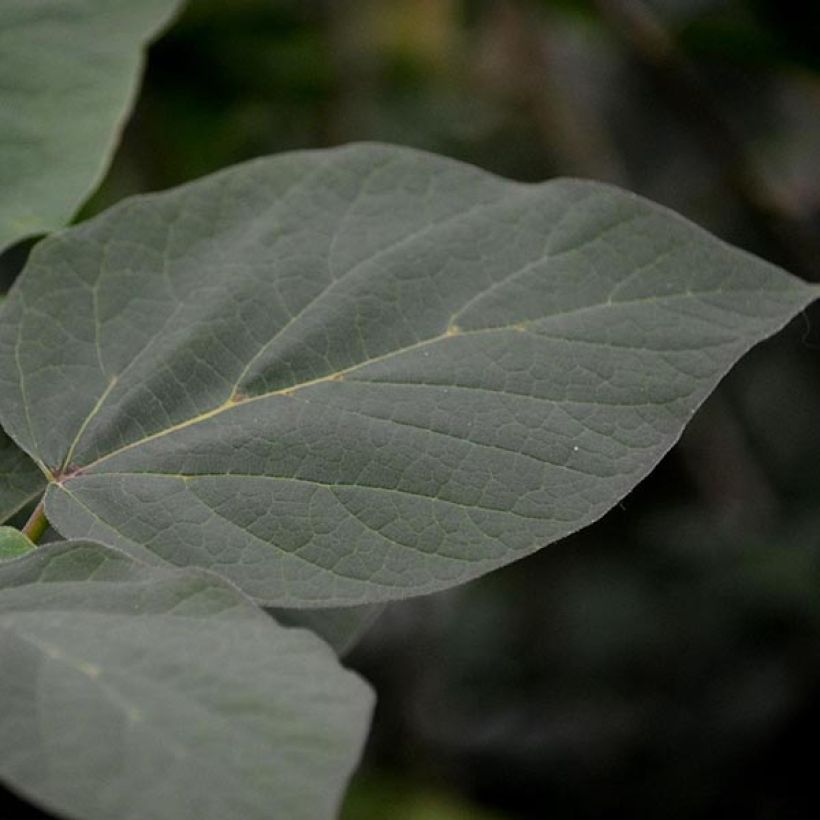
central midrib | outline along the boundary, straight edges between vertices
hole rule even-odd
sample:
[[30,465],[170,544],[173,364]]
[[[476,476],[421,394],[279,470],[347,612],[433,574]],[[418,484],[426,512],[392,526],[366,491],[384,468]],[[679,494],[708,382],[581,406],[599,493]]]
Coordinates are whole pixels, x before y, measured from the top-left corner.
[[[558,319],[607,307],[627,307],[639,304],[664,302],[679,298],[695,298],[727,292],[722,287],[705,291],[684,291],[617,302],[602,301],[515,324],[465,330],[451,326],[438,335],[357,363],[348,367],[317,378],[253,396],[230,399],[203,413],[111,451],[86,464],[75,467],[59,478],[65,479],[94,467],[115,456],[165,436],[196,425],[234,409],[278,396],[286,396],[298,391],[328,382],[343,380],[346,375],[373,364],[438,343],[464,336],[474,336],[489,333],[520,332],[537,323],[550,319]],[[78,434],[77,441],[94,415],[93,410],[83,423]],[[96,409],[113,387],[113,381],[97,402]]]

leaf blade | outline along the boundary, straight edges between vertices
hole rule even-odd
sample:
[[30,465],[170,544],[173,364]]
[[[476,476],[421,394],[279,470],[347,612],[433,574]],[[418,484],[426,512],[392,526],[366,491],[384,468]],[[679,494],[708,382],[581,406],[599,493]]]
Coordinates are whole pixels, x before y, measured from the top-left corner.
[[20,239],[62,227],[99,182],[109,162],[125,118],[132,105],[142,65],[141,49],[170,20],[180,0],[151,0],[142,3],[61,1],[31,4],[23,0],[6,0],[0,11],[0,51],[4,56],[4,85],[0,95],[0,152],[2,156],[0,179],[0,250]]
[[361,748],[371,702],[366,686],[336,664],[329,649],[306,631],[280,628],[239,593],[213,575],[137,565],[127,557],[94,543],[62,542],[0,566],[0,652],[4,665],[0,728],[3,750],[0,773],[12,786],[49,808],[88,818],[147,816],[162,818],[225,817],[334,817],[345,784]]
[[[170,563],[215,566],[260,601],[277,606],[344,606],[429,592],[459,583],[524,555],[597,519],[654,467],[707,394],[742,353],[778,329],[817,295],[817,289],[718,240],[662,208],[607,186],[564,179],[530,187],[505,181],[458,163],[405,149],[366,145],[257,161],[162,195],[140,198],[38,248],[5,309],[0,341],[1,413],[10,430],[59,473],[45,500],[49,516],[66,534],[100,538],[145,558],[151,553]],[[45,351],[34,312],[79,317],[77,331],[53,330]],[[57,260],[81,272],[82,283],[53,297],[49,287],[63,275]],[[23,370],[15,372],[10,357],[19,336]],[[25,391],[39,398],[24,419]]]
[[4,523],[16,513],[40,496],[46,488],[46,478],[32,461],[18,448],[0,428],[0,524]]

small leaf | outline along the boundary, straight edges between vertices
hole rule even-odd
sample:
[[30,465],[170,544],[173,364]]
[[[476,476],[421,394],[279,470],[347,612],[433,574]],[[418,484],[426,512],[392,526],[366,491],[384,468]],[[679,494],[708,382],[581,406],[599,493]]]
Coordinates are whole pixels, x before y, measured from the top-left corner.
[[10,517],[30,503],[43,493],[46,485],[45,477],[28,456],[21,452],[11,440],[0,429],[0,523],[7,521]]
[[750,346],[773,333],[818,295],[818,289],[718,240],[661,207],[608,186],[568,179],[523,186],[443,158],[396,147],[363,145],[258,160],[163,194],[137,198],[37,246],[0,312],[0,419],[17,442],[54,472],[46,498],[47,517],[64,536],[96,538],[148,559],[215,568],[266,605],[305,607],[345,606],[425,593],[457,584],[514,560],[595,521],[652,470],[723,375]]
[[0,526],[0,562],[17,558],[35,549],[36,547],[27,536],[15,528],[6,526]]
[[4,0],[0,6],[0,53],[3,57],[0,96],[0,250],[22,238],[53,230],[67,223],[83,200],[98,184],[108,164],[126,116],[131,107],[141,71],[143,46],[165,25],[181,0]]
[[44,807],[85,820],[114,820],[137,817],[158,820],[223,820],[227,818],[328,820],[336,815],[341,792],[358,758],[369,719],[371,696],[364,683],[340,667],[328,647],[307,631],[281,628],[232,587],[209,573],[143,566],[119,553],[90,542],[63,542],[42,547],[19,560],[0,565],[0,778]]

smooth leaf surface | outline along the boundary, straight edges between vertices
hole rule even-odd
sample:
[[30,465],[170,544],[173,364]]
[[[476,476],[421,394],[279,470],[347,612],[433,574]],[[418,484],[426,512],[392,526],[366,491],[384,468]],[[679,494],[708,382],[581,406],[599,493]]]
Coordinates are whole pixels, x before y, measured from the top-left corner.
[[460,583],[529,553],[596,520],[654,468],[719,379],[748,348],[778,329],[818,294],[817,289],[720,241],[664,209],[612,187],[566,179],[535,185],[515,184],[453,161],[393,146],[362,145],[258,160],[163,194],[136,198],[79,227],[39,244],[4,305],[0,325],[0,413],[7,431],[54,474],[45,502],[49,521],[66,536],[97,538],[134,554],[216,569],[267,605],[341,606],[425,593]]
[[102,177],[134,98],[141,70],[143,46],[166,24],[180,0],[2,0],[0,8],[0,250],[19,239],[64,226]]
[[90,542],[63,542],[42,547],[23,558],[0,565],[0,776],[13,787],[48,808],[84,820],[113,820],[136,817],[157,820],[204,820],[289,818],[311,820],[335,817],[341,793],[358,758],[369,719],[371,696],[366,684],[340,667],[330,649],[309,632],[280,627],[234,588],[210,573],[139,565],[124,555]]
[[14,514],[36,499],[45,490],[46,480],[41,470],[0,430],[0,524],[6,521]]

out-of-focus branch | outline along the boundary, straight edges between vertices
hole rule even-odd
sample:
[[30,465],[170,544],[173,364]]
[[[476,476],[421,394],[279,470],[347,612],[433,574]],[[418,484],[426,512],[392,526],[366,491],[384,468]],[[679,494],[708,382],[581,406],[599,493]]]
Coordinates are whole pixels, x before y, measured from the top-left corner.
[[629,45],[636,57],[654,73],[677,103],[688,124],[699,137],[705,149],[718,158],[725,171],[727,181],[757,227],[779,251],[784,262],[803,275],[814,280],[820,279],[820,244],[815,239],[804,219],[782,190],[778,189],[759,166],[731,122],[725,115],[718,101],[656,14],[641,0],[592,0],[600,15]]

